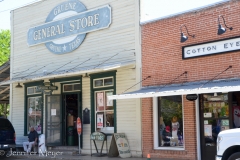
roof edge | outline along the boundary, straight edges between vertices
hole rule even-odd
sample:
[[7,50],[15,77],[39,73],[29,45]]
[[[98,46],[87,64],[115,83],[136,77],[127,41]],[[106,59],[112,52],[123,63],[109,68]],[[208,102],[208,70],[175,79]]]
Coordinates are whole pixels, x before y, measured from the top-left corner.
[[150,23],[151,23],[162,20],[167,19],[168,19],[178,16],[189,13],[200,11],[204,9],[209,9],[214,7],[219,6],[221,5],[229,2],[233,0],[221,0],[223,1],[213,3],[211,4],[200,7],[195,8],[181,12],[180,12],[173,14],[162,17],[156,18],[149,20],[145,20],[147,21],[140,22],[140,25],[144,25]]

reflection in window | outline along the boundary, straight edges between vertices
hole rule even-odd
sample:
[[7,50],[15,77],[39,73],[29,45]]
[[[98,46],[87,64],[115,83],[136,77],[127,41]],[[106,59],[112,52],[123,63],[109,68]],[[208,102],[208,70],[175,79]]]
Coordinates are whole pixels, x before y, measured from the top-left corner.
[[113,78],[107,78],[105,79],[104,80],[104,86],[113,85]]
[[201,100],[201,104],[203,112],[203,121],[205,142],[205,146],[216,146],[216,142],[219,132],[225,130],[229,129],[229,113],[228,94],[226,93],[214,93],[216,94],[210,93],[212,94],[203,94]]
[[182,109],[182,96],[167,96],[165,97],[160,97],[158,98],[159,104],[158,122],[159,130],[159,147],[183,147],[184,143],[183,139],[184,137],[183,132],[183,128]]
[[72,91],[73,90],[73,86],[71,85],[64,85],[64,92],[68,91]]
[[42,98],[40,97],[29,97],[28,100],[28,114],[27,119],[28,129],[28,133],[30,130],[30,128],[32,125],[39,134],[43,133],[41,131],[42,123],[41,125],[42,119]]
[[99,80],[95,80],[95,85],[93,86],[98,87],[103,86],[103,79]]

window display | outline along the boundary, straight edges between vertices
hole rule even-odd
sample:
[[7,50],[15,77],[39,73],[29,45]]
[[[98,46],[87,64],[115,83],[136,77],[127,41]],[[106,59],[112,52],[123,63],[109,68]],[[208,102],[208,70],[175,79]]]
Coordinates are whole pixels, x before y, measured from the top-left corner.
[[29,97],[28,100],[28,116],[27,121],[28,127],[28,131],[27,133],[31,132],[30,131],[31,126],[33,126],[38,133],[39,134],[43,133],[42,132],[42,123],[41,125],[42,119],[42,98],[40,97]]
[[112,130],[113,132],[114,126],[114,112],[113,101],[111,100],[109,101],[107,97],[108,95],[112,95],[113,94],[113,90],[103,90],[101,91],[96,91],[95,94],[96,113],[96,130],[98,131],[102,131],[106,132],[106,130]]
[[204,127],[205,146],[216,146],[216,142],[217,136],[218,135],[220,131],[226,130],[230,128],[229,123],[229,113],[228,94],[226,93],[212,93],[210,94],[204,94],[203,93],[201,102],[203,113],[203,119],[204,123],[203,127]]
[[164,97],[159,97],[159,115],[158,113],[159,121],[159,125],[158,123],[159,129],[159,147],[183,147],[184,143],[183,128],[182,109],[182,96],[168,96]]

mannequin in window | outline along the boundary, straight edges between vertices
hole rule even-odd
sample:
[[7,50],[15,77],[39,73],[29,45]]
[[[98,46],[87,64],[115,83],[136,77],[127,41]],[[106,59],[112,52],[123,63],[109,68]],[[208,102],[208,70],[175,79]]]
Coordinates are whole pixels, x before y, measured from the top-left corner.
[[178,118],[175,116],[173,116],[172,121],[172,136],[174,140],[172,140],[176,143],[174,144],[172,145],[178,145],[178,132],[180,125],[178,121]]
[[[159,124],[160,136],[161,142],[162,140],[163,135],[162,137],[162,135],[165,128],[165,124],[163,120],[163,117],[160,117]],[[163,146],[163,141],[162,144]]]
[[172,135],[170,131],[170,126],[166,126],[165,129],[164,131],[163,129],[163,133],[162,136],[164,137],[162,137],[164,144],[162,145],[166,146],[170,146],[170,141],[172,137]]

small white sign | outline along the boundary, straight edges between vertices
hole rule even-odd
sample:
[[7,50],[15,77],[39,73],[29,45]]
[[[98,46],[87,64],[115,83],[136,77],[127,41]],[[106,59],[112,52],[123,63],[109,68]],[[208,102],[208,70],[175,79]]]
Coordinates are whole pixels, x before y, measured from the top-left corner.
[[212,125],[204,125],[204,136],[207,137],[212,137]]
[[54,116],[56,115],[56,109],[51,109],[51,115]]
[[204,124],[208,124],[208,120],[204,120]]
[[211,118],[212,117],[212,113],[210,112],[208,113],[204,113],[204,118]]
[[97,114],[97,128],[103,128],[103,114]]
[[183,59],[196,57],[208,55],[215,54],[224,53],[222,52],[227,52],[231,51],[240,50],[240,36],[239,38],[235,38],[226,40],[217,41],[209,43],[202,44],[191,46],[187,46],[183,47]]

